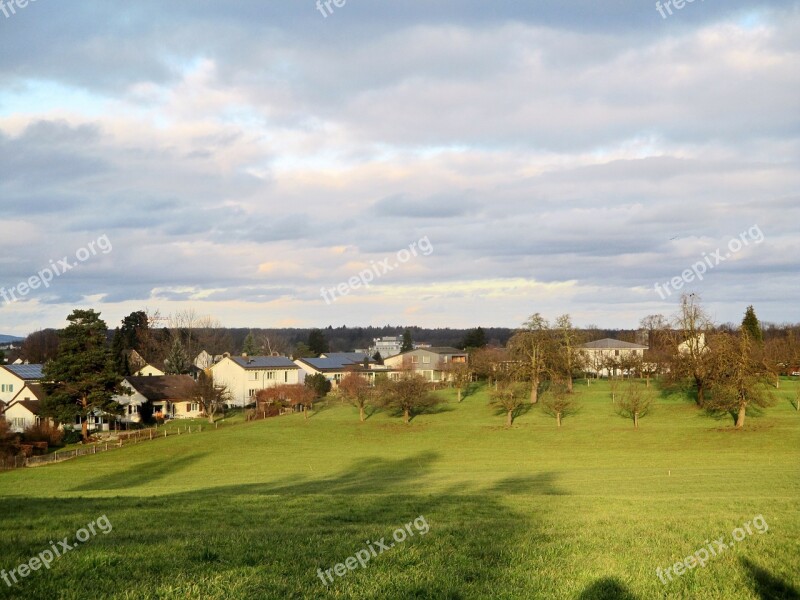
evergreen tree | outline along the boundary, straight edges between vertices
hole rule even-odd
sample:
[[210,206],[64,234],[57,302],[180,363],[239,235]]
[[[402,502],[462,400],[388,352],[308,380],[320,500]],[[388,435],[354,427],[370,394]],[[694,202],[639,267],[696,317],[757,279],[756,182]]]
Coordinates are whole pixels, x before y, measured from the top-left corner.
[[309,333],[307,345],[310,351],[316,356],[329,352],[329,344],[323,332],[319,329],[312,329]]
[[378,365],[383,365],[384,361],[382,356],[378,350],[372,357]]
[[113,358],[106,344],[107,326],[100,318],[100,314],[92,310],[75,310],[67,319],[69,324],[60,334],[59,353],[55,359],[45,364],[43,371],[47,396],[43,403],[43,413],[61,423],[73,423],[76,416],[80,416],[82,421],[82,435],[85,441],[88,437],[88,416],[98,412],[105,414],[122,414],[119,405],[113,400],[114,396],[125,393],[120,386],[121,378],[116,372]]
[[169,353],[165,360],[166,370],[166,374],[184,374],[188,372],[189,368],[189,359],[183,346],[179,338],[175,337]]
[[746,312],[742,322],[742,329],[750,338],[752,340],[758,344],[763,343],[763,332],[759,321],[754,310],[754,308],[751,304],[746,310]]
[[402,338],[401,353],[406,352],[413,350],[413,341],[410,329],[405,329]]
[[259,350],[254,336],[252,332],[249,332],[244,341],[242,352],[243,355],[254,356],[258,354]]
[[461,344],[462,348],[467,349],[473,348],[476,349],[485,347],[487,344],[485,333],[481,326],[469,331],[465,336]]

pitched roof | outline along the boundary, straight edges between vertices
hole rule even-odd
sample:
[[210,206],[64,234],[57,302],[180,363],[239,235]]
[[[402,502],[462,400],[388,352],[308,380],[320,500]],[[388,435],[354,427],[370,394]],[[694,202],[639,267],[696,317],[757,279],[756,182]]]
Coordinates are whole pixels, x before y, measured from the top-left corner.
[[315,369],[321,371],[339,371],[360,366],[363,361],[356,362],[346,358],[340,357],[334,357],[328,354],[328,358],[302,358],[297,360],[309,365]]
[[246,369],[264,369],[268,368],[281,369],[298,369],[299,367],[289,359],[285,357],[259,356],[249,356],[245,357],[239,356],[231,356],[230,359],[240,366]]
[[370,363],[375,361],[365,353],[359,352],[335,352],[333,353],[325,353],[324,358],[347,360],[356,363],[363,363],[364,360],[368,360]]
[[31,383],[29,382],[24,385],[16,395],[12,398],[12,402],[21,397],[25,391],[25,390],[29,390],[29,394],[33,397],[32,401],[38,401],[42,400],[46,397],[46,393],[42,385],[38,383]]
[[5,365],[2,367],[16,375],[23,380],[39,380],[43,378],[43,371],[42,373],[43,365],[41,364],[21,364],[17,365]]
[[649,347],[641,345],[608,338],[586,343],[580,346],[580,348],[587,349],[646,349]]
[[124,378],[131,386],[135,390],[151,401],[184,399],[188,397],[190,388],[194,385],[194,381],[189,375],[166,375],[162,376],[131,376]]
[[19,405],[25,408],[30,412],[35,415],[39,415],[41,408],[41,403],[37,400],[19,400],[12,402],[6,406],[6,411],[7,411],[14,406]]
[[452,354],[459,355],[467,355],[468,353],[453,347],[426,347],[424,348],[418,348],[404,352],[403,353],[386,358],[386,360],[397,358],[399,356],[404,356],[413,352],[424,351],[430,352],[439,355],[448,355]]

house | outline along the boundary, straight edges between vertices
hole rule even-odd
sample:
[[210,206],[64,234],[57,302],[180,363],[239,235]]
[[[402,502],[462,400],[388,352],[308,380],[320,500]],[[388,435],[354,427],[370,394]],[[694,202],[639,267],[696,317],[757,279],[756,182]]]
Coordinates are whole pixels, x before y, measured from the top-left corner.
[[38,383],[43,377],[42,369],[43,365],[39,364],[16,364],[14,365],[4,365],[0,366],[0,400],[8,404],[20,391],[24,387],[26,383]]
[[203,350],[198,354],[193,363],[196,368],[200,370],[204,370],[212,367],[215,363],[215,357],[208,353],[207,351]]
[[622,362],[631,357],[642,358],[648,346],[607,338],[586,343],[579,346],[579,351],[584,358],[585,367],[587,371],[599,376],[606,377],[612,374],[616,374],[617,367],[609,367],[608,363],[612,360],[618,363]]
[[42,401],[46,395],[41,385],[37,383],[25,383],[13,399],[7,404],[4,416],[13,431],[19,433],[30,427],[39,423],[42,419],[40,415],[41,411]]
[[167,375],[164,371],[153,365],[148,363],[143,367],[135,372],[134,376],[141,377],[151,377],[155,376],[159,377]]
[[365,354],[354,352],[352,353],[330,353],[321,355],[320,358],[302,358],[294,361],[297,366],[302,369],[301,380],[304,380],[306,375],[322,374],[330,381],[334,387],[338,387],[338,382],[344,377],[347,372],[354,371],[368,370],[370,365],[376,363]]
[[700,333],[694,337],[686,340],[678,345],[678,353],[683,355],[687,354],[696,355],[708,351],[708,347],[706,342],[705,333]]
[[446,370],[450,364],[468,363],[468,353],[452,347],[429,347],[427,348],[419,348],[384,359],[384,365],[392,370],[409,369],[431,381],[436,382],[447,380]]
[[191,399],[191,391],[195,381],[189,375],[154,375],[152,376],[131,376],[124,378],[121,385],[130,391],[132,395],[123,395],[117,396],[113,399],[123,407],[124,412],[121,421],[125,423],[139,423],[151,416],[173,418],[193,418],[202,416],[202,406]]
[[297,364],[285,357],[259,356],[250,356],[245,355],[233,357],[227,356],[211,367],[211,370],[215,383],[226,386],[231,395],[231,406],[242,407],[255,402],[255,395],[259,390],[283,384],[294,384],[301,383],[305,373]]

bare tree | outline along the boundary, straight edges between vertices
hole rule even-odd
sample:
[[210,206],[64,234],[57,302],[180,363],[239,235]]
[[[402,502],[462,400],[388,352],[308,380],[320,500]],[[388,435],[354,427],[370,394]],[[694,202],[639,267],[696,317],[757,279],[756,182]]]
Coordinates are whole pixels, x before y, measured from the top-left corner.
[[460,403],[463,399],[463,392],[471,383],[473,375],[471,367],[466,363],[452,362],[442,365],[442,369],[448,382],[457,390],[457,401]]
[[634,382],[629,382],[623,391],[620,399],[617,405],[617,412],[626,418],[632,419],[634,424],[634,428],[638,428],[640,418],[645,416],[650,412],[652,404],[652,395],[650,390]]
[[398,380],[390,381],[384,385],[381,391],[383,394],[382,403],[384,407],[402,412],[404,421],[407,425],[412,415],[418,414],[439,404],[440,400],[429,391],[428,383],[424,377],[410,373],[404,373]]
[[357,372],[352,371],[347,373],[339,382],[338,389],[341,393],[345,401],[359,409],[360,422],[364,422],[366,418],[365,411],[371,402],[373,395],[367,379]]
[[59,339],[58,332],[53,329],[46,329],[32,333],[23,341],[21,349],[21,357],[30,363],[35,364],[43,364],[49,360],[56,358],[59,347]]
[[198,403],[207,417],[209,422],[213,424],[217,414],[223,412],[226,405],[231,401],[232,397],[228,388],[224,385],[214,383],[213,376],[210,372],[201,372],[197,381],[192,384],[189,390],[189,396],[193,401]]
[[535,405],[538,401],[539,388],[544,378],[552,361],[553,351],[553,345],[548,322],[538,313],[534,313],[509,341],[509,348],[513,357],[519,359],[524,375],[531,382],[530,403]]
[[566,384],[558,381],[551,381],[543,402],[543,407],[546,413],[556,418],[557,426],[561,428],[562,419],[577,412],[577,405],[573,394],[569,394],[567,388]]
[[697,394],[697,404],[703,407],[706,391],[711,381],[714,357],[709,347],[709,343],[712,332],[712,323],[710,318],[699,304],[699,297],[694,294],[684,294],[681,298],[681,306],[679,312],[675,318],[676,332],[679,337],[673,341],[674,353],[672,367],[669,371],[673,378],[688,378],[692,380]]
[[525,403],[525,393],[520,383],[507,378],[503,378],[497,381],[497,389],[490,391],[491,404],[496,407],[506,412],[506,427],[510,428],[513,424],[514,418],[523,407]]
[[753,353],[753,342],[749,335],[741,332],[739,335],[727,334],[720,335],[715,353],[718,359],[718,369],[712,382],[710,397],[704,406],[711,412],[726,413],[732,414],[737,429],[743,428],[748,408],[755,407],[764,408],[773,402],[765,384],[763,365],[758,362]]
[[566,381],[568,394],[573,392],[573,379],[576,369],[581,365],[581,357],[579,349],[579,345],[581,341],[580,333],[574,328],[571,318],[569,314],[565,314],[558,317],[556,321],[557,334],[559,339],[559,350],[557,358],[558,364],[553,366],[562,373]]

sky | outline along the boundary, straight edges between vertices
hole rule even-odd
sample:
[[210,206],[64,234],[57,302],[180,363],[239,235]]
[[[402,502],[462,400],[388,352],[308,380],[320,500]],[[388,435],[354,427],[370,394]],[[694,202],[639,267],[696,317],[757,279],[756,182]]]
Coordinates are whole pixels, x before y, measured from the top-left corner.
[[697,293],[717,322],[739,322],[750,303],[764,322],[800,322],[800,169],[800,1],[697,0],[678,7],[643,0],[443,1],[345,0],[327,7],[312,0],[30,1],[22,6],[3,0],[0,20],[0,333],[22,335],[46,327],[62,327],[73,308],[95,308],[112,327],[131,311],[146,309],[166,315],[189,308],[231,327],[290,327],[413,324],[428,327],[517,326],[535,311],[551,319],[568,312],[578,326],[635,327],[647,314],[674,314],[681,292]]

